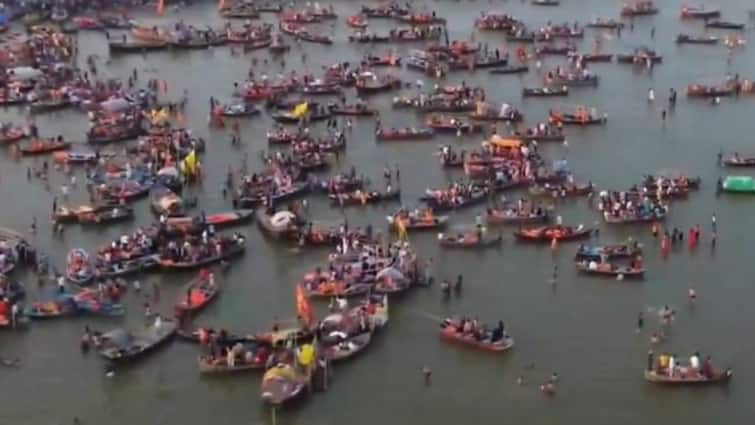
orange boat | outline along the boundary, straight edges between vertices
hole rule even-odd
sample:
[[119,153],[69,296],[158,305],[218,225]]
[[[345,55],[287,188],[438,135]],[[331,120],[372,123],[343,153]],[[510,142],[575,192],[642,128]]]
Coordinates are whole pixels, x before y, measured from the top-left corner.
[[492,330],[481,329],[464,332],[464,324],[470,323],[458,318],[447,318],[441,324],[441,330],[440,334],[441,338],[447,341],[470,346],[479,349],[492,352],[501,353],[506,351],[513,347],[515,340],[506,333],[500,321],[498,327]]
[[195,313],[204,308],[218,295],[220,288],[219,283],[213,271],[209,269],[202,269],[197,277],[188,283],[183,294],[180,297],[175,307],[177,313]]
[[135,26],[132,30],[132,34],[133,38],[143,41],[152,42],[163,42],[167,41],[166,36],[163,31],[156,27]]
[[366,17],[363,15],[352,15],[347,18],[347,25],[353,28],[366,28],[368,24],[367,21]]
[[576,228],[568,226],[557,226],[546,226],[522,229],[514,232],[514,236],[518,239],[526,241],[543,242],[549,242],[553,240],[562,241],[570,241],[589,237],[593,229],[580,226]]

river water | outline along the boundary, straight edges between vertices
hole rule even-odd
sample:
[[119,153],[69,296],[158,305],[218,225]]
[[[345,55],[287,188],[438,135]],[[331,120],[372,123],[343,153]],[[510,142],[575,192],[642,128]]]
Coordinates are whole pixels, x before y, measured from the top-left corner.
[[[679,21],[680,0],[664,1],[659,16],[636,19],[634,30],[625,29],[620,38],[606,36],[605,51],[617,53],[647,44],[664,55],[664,62],[650,73],[623,64],[592,64],[601,77],[599,89],[574,89],[568,98],[556,100],[521,100],[521,87],[540,85],[534,72],[524,76],[490,76],[485,72],[453,74],[442,83],[482,85],[493,102],[508,101],[522,109],[530,125],[544,119],[550,107],[587,104],[609,114],[606,127],[568,130],[569,146],[541,146],[549,159],[566,157],[579,182],[590,180],[602,188],[619,190],[639,182],[641,175],[663,169],[680,169],[703,178],[702,189],[672,206],[668,224],[686,229],[700,223],[704,239],[696,253],[680,247],[664,262],[648,227],[601,227],[600,239],[610,244],[632,235],[646,244],[647,279],[636,283],[578,277],[571,264],[574,247],[563,245],[554,253],[547,247],[518,245],[508,231],[502,249],[483,252],[445,252],[438,249],[433,235],[412,236],[412,242],[424,258],[433,257],[436,278],[465,276],[464,295],[444,302],[438,288],[419,289],[392,303],[390,327],[357,359],[337,367],[329,391],[316,394],[292,409],[277,412],[278,424],[492,423],[674,423],[701,424],[725,417],[733,423],[744,423],[753,411],[748,383],[755,376],[753,331],[755,315],[749,305],[755,294],[747,264],[753,259],[749,237],[755,225],[755,207],[749,198],[715,197],[715,180],[724,173],[714,161],[719,149],[751,154],[753,98],[724,100],[719,107],[681,97],[675,112],[663,123],[660,117],[668,91],[694,82],[715,83],[734,72],[748,77],[755,64],[751,48],[735,52],[727,65],[725,47],[676,46],[672,41],[679,32],[702,32],[702,23]],[[142,295],[127,294],[130,313],[124,320],[68,320],[37,323],[27,332],[0,334],[0,353],[23,358],[22,369],[0,369],[0,425],[68,424],[77,415],[85,424],[244,424],[271,423],[270,411],[259,403],[259,374],[214,378],[199,377],[195,347],[176,342],[112,378],[105,378],[100,358],[80,355],[78,340],[85,323],[103,329],[121,325],[140,326]],[[281,68],[265,51],[232,56],[227,47],[195,52],[162,52],[113,58],[107,65],[107,42],[100,34],[81,34],[81,62],[86,54],[99,54],[101,73],[124,78],[136,66],[142,78],[167,78],[175,98],[186,88],[190,96],[187,125],[211,142],[202,162],[207,173],[203,186],[194,190],[207,213],[230,209],[220,190],[228,166],[239,167],[244,156],[259,169],[258,155],[268,147],[264,136],[272,122],[267,115],[242,122],[243,146],[231,147],[228,133],[207,129],[208,97],[229,100],[233,81],[243,81],[253,57],[257,59],[256,74],[276,75]],[[241,331],[261,330],[276,318],[294,316],[294,283],[304,272],[325,259],[325,251],[300,252],[263,239],[254,225],[241,229],[249,238],[247,254],[229,269],[223,294],[198,320]],[[91,231],[69,226],[63,239],[52,239],[48,217],[52,199],[63,181],[60,173],[53,173],[49,192],[39,181],[26,182],[26,168],[35,164],[31,158],[17,161],[7,152],[0,153],[0,214],[2,226],[25,230],[36,215],[40,230],[29,238],[61,268],[70,247],[92,249],[130,229],[131,223]],[[372,120],[357,120],[338,167],[346,171],[352,165],[378,182],[385,164],[401,168],[403,203],[412,206],[427,187],[437,187],[459,175],[443,172],[432,154],[441,142],[473,149],[481,139],[444,136],[431,142],[379,144],[374,141]],[[730,387],[670,390],[646,384],[642,376],[650,333],[660,325],[653,312],[667,303],[678,311],[669,340],[661,347],[684,357],[695,350],[712,354],[719,365],[733,367],[735,375]],[[538,8],[522,2],[445,1],[419,3],[449,19],[450,39],[469,39],[475,17],[483,10],[505,10],[533,25],[618,16],[619,1],[564,0],[559,8]],[[486,321],[504,320],[517,343],[513,351],[499,357],[443,344],[438,338],[438,318],[450,314],[472,314]],[[387,47],[351,46],[346,40],[345,17],[360,8],[357,2],[338,1],[334,4],[341,19],[322,28],[335,34],[334,46],[303,44],[286,56],[286,67],[321,72],[321,66],[384,51]],[[81,139],[87,118],[78,111],[42,115],[38,120],[43,135],[63,134],[70,139]],[[148,283],[158,282],[161,289],[160,309],[168,313],[187,275],[150,275],[139,278]],[[562,202],[557,206],[566,223],[592,225],[600,217],[582,200]],[[395,127],[422,123],[412,112],[392,111],[388,94],[369,100],[380,108],[383,125]],[[164,20],[181,18],[197,24],[220,23],[213,5],[168,12]],[[347,210],[349,222],[381,224],[394,206]],[[313,197],[311,211],[318,219],[339,220],[341,213]],[[555,371],[561,378],[556,397],[545,399],[537,387]],[[746,21],[747,4],[724,2],[724,19]],[[715,212],[719,223],[718,248],[709,249],[710,220]],[[496,48],[504,43],[502,34],[476,34],[476,39]],[[454,214],[453,225],[470,224],[479,209]],[[22,120],[23,110],[0,110],[2,120]],[[147,225],[153,218],[142,200],[137,223]],[[420,371],[424,365],[433,369],[433,384],[425,388]],[[687,304],[687,288],[695,288],[701,298],[693,309]],[[646,312],[646,330],[636,334],[636,318],[639,311]],[[594,32],[588,29],[580,50],[590,50]],[[560,267],[556,286],[549,284],[554,262]],[[389,22],[370,22],[376,31],[388,30]],[[656,89],[657,103],[648,104],[647,90]],[[543,67],[554,68],[560,59],[546,58]],[[424,76],[402,70],[410,82]],[[81,187],[71,199],[85,202]],[[37,291],[31,278],[23,276],[33,294]]]

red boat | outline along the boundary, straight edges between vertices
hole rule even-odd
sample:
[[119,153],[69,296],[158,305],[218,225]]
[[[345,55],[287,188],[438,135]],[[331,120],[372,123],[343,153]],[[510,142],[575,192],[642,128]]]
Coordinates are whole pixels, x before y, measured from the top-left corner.
[[444,340],[469,346],[486,351],[501,353],[506,351],[513,347],[515,340],[506,334],[504,329],[501,327],[489,331],[483,328],[473,329],[469,332],[464,332],[464,323],[462,319],[456,318],[447,318],[441,324],[441,329],[440,336]]
[[367,22],[367,18],[363,15],[352,15],[347,18],[347,25],[353,28],[366,28],[368,24]]
[[188,283],[183,293],[179,295],[179,299],[175,307],[177,314],[195,313],[206,307],[211,301],[215,299],[220,289],[219,283],[214,272],[209,269],[202,269],[197,277]]
[[26,135],[23,129],[16,127],[12,127],[0,133],[0,145],[8,144],[13,143],[20,140],[26,136]]
[[22,155],[41,155],[57,151],[69,149],[71,144],[61,140],[35,140],[29,145],[19,149]]
[[425,129],[405,128],[403,129],[380,129],[376,131],[376,136],[377,140],[385,141],[404,140],[424,140],[431,139],[434,135],[434,131],[430,128]]
[[574,228],[570,226],[557,226],[545,226],[521,229],[514,232],[514,236],[519,240],[536,242],[567,241],[577,240],[589,237],[592,232],[592,228],[585,228],[581,226]]

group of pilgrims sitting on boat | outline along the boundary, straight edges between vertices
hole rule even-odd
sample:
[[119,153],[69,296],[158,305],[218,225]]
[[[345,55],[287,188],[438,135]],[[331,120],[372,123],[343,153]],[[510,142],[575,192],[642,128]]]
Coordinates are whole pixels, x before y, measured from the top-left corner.
[[731,369],[721,370],[717,370],[713,363],[711,356],[707,356],[703,362],[699,353],[695,352],[690,356],[687,364],[683,364],[680,358],[673,354],[664,353],[655,358],[653,351],[648,353],[648,362],[645,374],[646,379],[651,382],[672,384],[717,383],[725,383],[731,378],[732,374]]

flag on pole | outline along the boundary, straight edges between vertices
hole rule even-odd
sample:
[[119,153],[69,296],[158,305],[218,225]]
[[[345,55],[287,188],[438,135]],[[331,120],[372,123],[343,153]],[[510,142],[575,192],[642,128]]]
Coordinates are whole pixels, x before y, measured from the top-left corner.
[[314,321],[314,314],[310,303],[308,298],[304,292],[303,288],[300,284],[296,286],[296,301],[297,313],[305,322],[309,327]]

